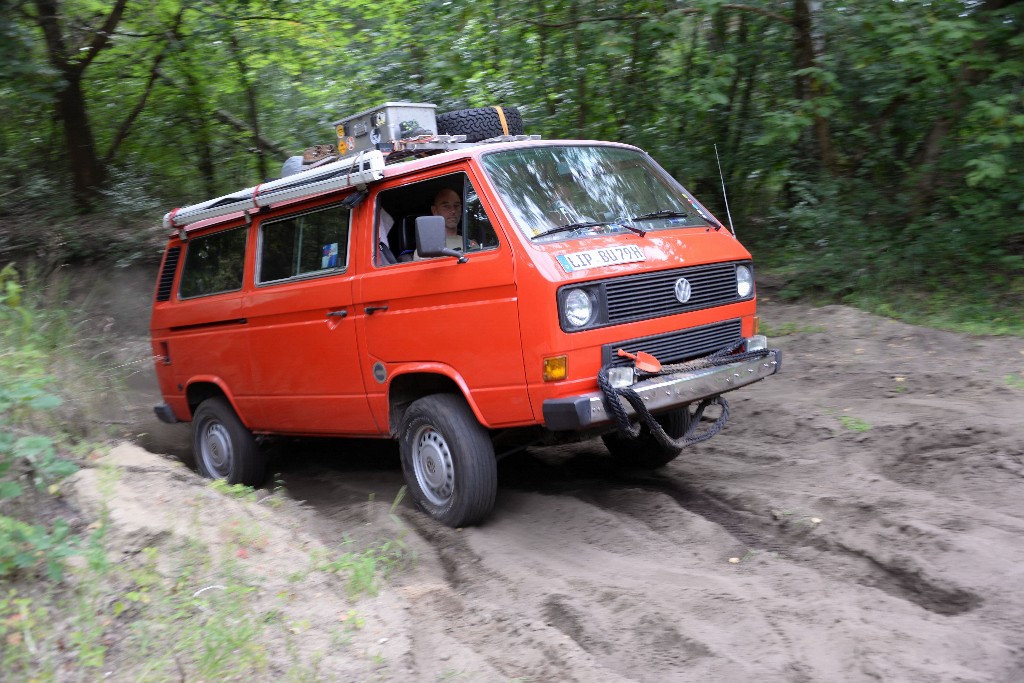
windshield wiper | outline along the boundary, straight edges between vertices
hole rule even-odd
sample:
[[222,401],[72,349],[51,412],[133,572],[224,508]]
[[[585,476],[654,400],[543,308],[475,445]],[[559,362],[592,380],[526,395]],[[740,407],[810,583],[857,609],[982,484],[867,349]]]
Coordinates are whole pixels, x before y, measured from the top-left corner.
[[[664,218],[688,218],[692,215],[684,211],[671,210],[660,210],[629,219],[634,222],[639,221],[652,220]],[[706,215],[701,211],[695,207],[697,213],[717,230],[725,227],[719,222]]]
[[631,218],[630,221],[636,222],[639,221],[653,220],[665,218],[689,218],[690,214],[686,212],[675,210],[659,210]]
[[536,239],[545,236],[562,232],[567,232],[582,229],[612,225],[620,225],[612,221],[593,221],[591,222],[584,222],[572,223],[548,229],[537,234],[533,235],[531,239]]
[[725,226],[716,219],[707,214],[693,201],[687,197],[686,199],[700,216],[710,224],[713,224],[716,230],[724,229]]

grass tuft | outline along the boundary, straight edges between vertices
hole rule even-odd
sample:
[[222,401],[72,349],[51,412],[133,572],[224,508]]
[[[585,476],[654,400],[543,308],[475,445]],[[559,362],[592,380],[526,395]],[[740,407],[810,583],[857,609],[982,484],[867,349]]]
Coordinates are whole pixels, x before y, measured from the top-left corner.
[[872,425],[866,421],[860,418],[851,416],[841,415],[838,418],[843,427],[851,431],[862,433],[872,430]]

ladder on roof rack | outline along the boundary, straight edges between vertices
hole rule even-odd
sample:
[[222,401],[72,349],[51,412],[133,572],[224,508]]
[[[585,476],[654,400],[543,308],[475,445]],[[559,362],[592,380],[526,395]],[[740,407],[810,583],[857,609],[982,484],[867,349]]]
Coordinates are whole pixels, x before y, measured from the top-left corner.
[[246,213],[274,203],[352,187],[360,187],[383,177],[385,164],[404,160],[411,153],[423,152],[432,153],[478,146],[483,144],[541,139],[540,135],[504,135],[473,143],[464,143],[466,136],[429,135],[417,138],[398,140],[388,146],[388,150],[365,150],[324,165],[200,203],[172,210],[163,217],[163,227],[174,230],[187,230],[187,226],[208,219],[236,213]]
[[385,164],[384,154],[376,150],[366,150],[322,166],[200,203],[173,210],[163,217],[163,226],[170,229],[185,229],[188,225],[207,219],[235,213],[246,213],[277,202],[353,187],[358,187],[383,177]]

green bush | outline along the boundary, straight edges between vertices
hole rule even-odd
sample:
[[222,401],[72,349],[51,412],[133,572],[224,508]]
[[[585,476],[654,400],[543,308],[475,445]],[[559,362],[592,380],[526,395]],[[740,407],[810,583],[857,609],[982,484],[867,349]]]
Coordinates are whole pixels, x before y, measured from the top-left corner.
[[47,576],[55,580],[62,578],[62,561],[76,550],[76,541],[65,522],[58,521],[49,526],[24,521],[13,515],[30,509],[26,488],[29,484],[44,495],[51,495],[50,487],[78,469],[75,464],[59,456],[54,439],[45,432],[45,414],[60,405],[60,398],[49,390],[52,380],[45,372],[46,354],[41,351],[34,314],[23,302],[21,286],[14,267],[8,266],[0,272],[0,376],[0,578],[24,571],[44,569]]
[[760,229],[742,236],[752,250],[763,274],[770,273],[782,280],[782,299],[844,303],[909,322],[970,333],[1024,334],[1021,312],[1024,307],[1024,273],[1022,256],[1013,253],[1020,228],[1012,226],[1008,207],[979,199],[975,221],[952,218],[963,212],[953,205],[958,198],[944,198],[918,218],[896,198],[882,210],[872,186],[855,181],[793,180],[789,184],[792,207],[775,213]]

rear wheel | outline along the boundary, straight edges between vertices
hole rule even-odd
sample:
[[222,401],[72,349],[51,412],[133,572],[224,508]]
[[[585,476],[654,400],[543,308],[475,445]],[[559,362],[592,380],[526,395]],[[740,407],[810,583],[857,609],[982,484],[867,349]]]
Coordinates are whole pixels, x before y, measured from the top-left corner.
[[420,508],[442,523],[454,527],[470,525],[481,521],[493,508],[497,485],[497,469],[493,446],[486,430],[479,423],[463,397],[451,394],[436,394],[419,399],[410,405],[403,418],[400,433],[400,446],[402,467],[412,497]]
[[456,135],[467,135],[466,142],[476,142],[503,135],[522,135],[524,130],[522,118],[517,108],[511,107],[504,107],[500,108],[507,127],[507,133],[503,127],[498,109],[494,107],[483,107],[470,109],[458,110],[438,115],[436,119],[439,134]]
[[[602,439],[614,459],[625,465],[639,468],[650,469],[661,467],[672,461],[681,453],[683,449],[665,448],[645,425],[637,439],[622,438],[617,432],[604,435]],[[657,416],[657,421],[671,438],[677,439],[683,436],[691,423],[692,417],[688,407]]]
[[192,424],[192,437],[194,457],[198,471],[210,479],[224,479],[230,484],[261,485],[266,477],[266,458],[258,447],[252,434],[244,425],[226,400],[219,398],[210,398],[203,401],[194,413]]

